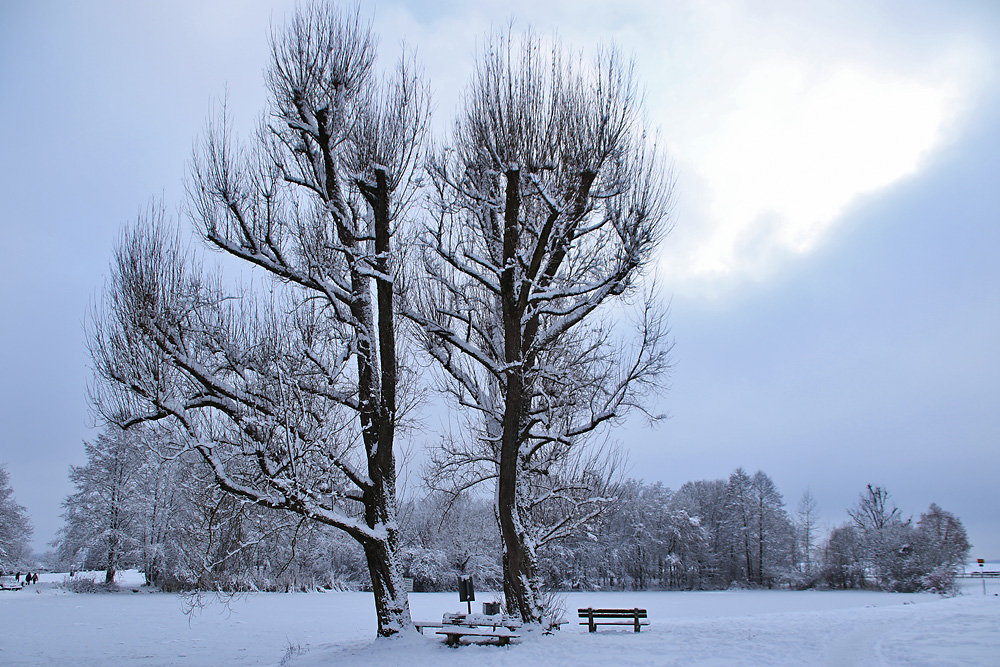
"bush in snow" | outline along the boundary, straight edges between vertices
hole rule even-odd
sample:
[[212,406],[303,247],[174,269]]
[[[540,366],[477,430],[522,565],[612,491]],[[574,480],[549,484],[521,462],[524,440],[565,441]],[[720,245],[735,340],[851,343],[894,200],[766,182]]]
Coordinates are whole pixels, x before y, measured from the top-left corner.
[[113,581],[109,583],[106,581],[99,583],[96,580],[96,575],[87,576],[83,575],[77,575],[72,577],[65,577],[58,586],[63,589],[69,592],[82,594],[109,593],[117,592],[119,588]]

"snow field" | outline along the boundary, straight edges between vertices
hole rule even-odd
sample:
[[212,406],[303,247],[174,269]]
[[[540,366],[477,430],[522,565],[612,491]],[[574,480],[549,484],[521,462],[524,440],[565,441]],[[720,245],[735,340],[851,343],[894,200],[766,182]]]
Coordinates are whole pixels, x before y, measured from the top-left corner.
[[[1000,581],[988,581],[986,597],[979,580],[964,582],[965,595],[945,600],[929,594],[910,595],[854,591],[760,591],[568,593],[565,597],[568,624],[553,636],[529,636],[513,647],[471,646],[449,649],[431,628],[426,635],[376,642],[373,601],[369,593],[253,594],[224,603],[207,597],[205,607],[186,616],[187,601],[179,595],[145,593],[138,573],[125,573],[120,594],[71,594],[53,586],[66,575],[42,575],[38,586],[0,594],[0,665],[16,667],[61,665],[216,666],[259,665],[299,667],[370,665],[498,666],[551,665],[705,665],[1000,665]],[[593,635],[577,623],[577,607],[646,607],[651,623],[641,633],[605,626]],[[444,612],[465,610],[456,593],[418,593],[410,595],[414,619],[438,620]],[[495,595],[479,592],[474,612]]]

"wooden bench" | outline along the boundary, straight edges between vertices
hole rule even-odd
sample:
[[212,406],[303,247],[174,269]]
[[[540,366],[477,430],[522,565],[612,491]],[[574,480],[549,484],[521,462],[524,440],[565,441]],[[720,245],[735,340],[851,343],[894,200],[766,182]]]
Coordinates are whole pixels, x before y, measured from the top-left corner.
[[500,646],[505,646],[513,639],[519,638],[520,634],[514,632],[506,629],[497,630],[492,628],[482,627],[455,626],[441,629],[435,634],[446,635],[446,642],[448,646],[457,647],[463,637],[473,637],[487,640],[495,638]]
[[[589,632],[596,632],[598,625],[620,625],[633,626],[636,633],[640,632],[640,626],[650,624],[645,620],[640,619],[647,619],[647,611],[643,609],[606,609],[582,608],[578,610],[580,619],[588,619],[579,623],[583,625],[588,625]],[[612,619],[610,620],[597,620],[599,619]]]

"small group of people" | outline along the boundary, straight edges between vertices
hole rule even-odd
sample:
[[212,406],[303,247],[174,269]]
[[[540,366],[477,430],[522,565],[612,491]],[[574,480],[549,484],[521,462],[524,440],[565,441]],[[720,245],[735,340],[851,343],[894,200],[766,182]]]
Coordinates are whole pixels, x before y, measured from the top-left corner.
[[[30,572],[25,575],[24,580],[24,585],[28,585],[33,583],[37,584],[38,580],[38,576],[37,573],[30,573]],[[15,580],[17,583],[21,583],[21,572],[19,571],[16,573]]]

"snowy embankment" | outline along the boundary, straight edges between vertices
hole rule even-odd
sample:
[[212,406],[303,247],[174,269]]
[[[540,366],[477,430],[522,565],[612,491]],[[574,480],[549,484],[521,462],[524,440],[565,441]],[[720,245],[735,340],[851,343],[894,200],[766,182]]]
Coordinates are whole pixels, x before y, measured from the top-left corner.
[[[53,586],[64,575],[43,575],[38,586],[0,593],[0,665],[65,665],[218,666],[257,665],[304,667],[323,665],[512,665],[874,665],[1000,665],[1000,581],[988,581],[985,597],[979,580],[966,582],[964,596],[945,600],[929,594],[906,595],[865,592],[762,591],[574,593],[565,595],[569,624],[552,636],[529,637],[510,647],[470,646],[449,650],[430,628],[427,636],[376,642],[372,595],[359,593],[257,594],[234,600],[227,606],[215,601],[187,616],[185,600],[177,595],[144,593],[139,580],[124,580],[121,594],[71,594]],[[651,625],[638,634],[606,627],[591,635],[576,622],[576,608],[590,606],[647,608]],[[414,619],[432,620],[465,607],[453,593],[411,595]],[[480,602],[494,599],[490,594],[478,594]]]

